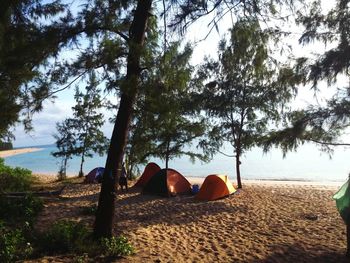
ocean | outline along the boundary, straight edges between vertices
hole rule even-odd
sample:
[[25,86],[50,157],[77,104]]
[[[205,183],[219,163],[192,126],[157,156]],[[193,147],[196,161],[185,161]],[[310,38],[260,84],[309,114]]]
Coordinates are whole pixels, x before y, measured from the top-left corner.
[[[242,180],[246,179],[267,180],[296,180],[322,182],[344,182],[348,177],[350,170],[350,149],[336,148],[331,159],[327,153],[320,152],[314,145],[303,145],[295,152],[288,153],[285,159],[277,148],[266,154],[263,154],[261,149],[254,149],[242,156],[241,174]],[[186,157],[171,160],[169,166],[186,176],[197,177],[204,177],[210,174],[228,174],[231,180],[236,180],[235,166],[235,162],[234,158],[227,157],[221,154],[217,154],[209,163],[203,163],[199,161],[193,163]],[[5,158],[5,163],[13,167],[17,166],[26,168],[31,170],[35,173],[49,174],[56,175],[59,168],[59,159],[54,158],[50,153],[56,150],[55,145],[48,145],[44,146],[33,146],[43,150],[34,152],[16,155]],[[106,156],[101,157],[97,155],[92,158],[87,158],[83,168],[85,174],[96,167],[104,166],[105,162]],[[80,158],[75,157],[69,160],[67,173],[73,175],[78,174],[80,163]],[[164,162],[158,159],[149,160],[155,162],[162,167],[165,166]]]

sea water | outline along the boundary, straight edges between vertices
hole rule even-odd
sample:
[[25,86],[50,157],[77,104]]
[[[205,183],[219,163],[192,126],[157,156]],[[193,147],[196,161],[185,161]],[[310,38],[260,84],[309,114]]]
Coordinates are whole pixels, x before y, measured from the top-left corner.
[[[285,159],[277,148],[264,155],[261,150],[256,148],[244,154],[241,160],[241,173],[242,179],[275,180],[299,180],[324,182],[331,181],[342,182],[347,180],[350,170],[350,148],[336,148],[331,159],[327,153],[320,152],[314,145],[303,145],[295,152],[288,153]],[[169,167],[174,168],[186,176],[199,177],[204,177],[210,174],[227,174],[233,181],[236,177],[235,166],[235,158],[227,157],[221,154],[217,154],[209,163],[203,163],[199,161],[193,163],[186,157],[174,159],[169,162]],[[34,146],[37,148],[41,148],[42,150],[34,152],[16,155],[5,158],[5,163],[13,167],[17,166],[26,168],[31,170],[35,173],[42,173],[56,175],[60,165],[60,160],[50,154],[56,150],[55,145],[48,145],[46,146]],[[94,168],[105,165],[106,157],[97,155],[92,158],[86,158],[84,165],[84,173],[87,173]],[[80,157],[74,157],[68,161],[68,166],[67,173],[74,175],[78,174],[80,166]],[[163,167],[165,166],[164,161],[157,159],[150,159]]]

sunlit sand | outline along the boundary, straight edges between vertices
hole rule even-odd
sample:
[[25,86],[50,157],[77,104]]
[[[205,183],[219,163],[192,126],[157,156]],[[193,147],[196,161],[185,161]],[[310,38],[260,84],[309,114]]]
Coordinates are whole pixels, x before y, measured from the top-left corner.
[[[337,189],[337,185],[317,184],[301,182],[294,184],[290,182],[257,182],[244,181],[243,190],[226,198],[210,202],[196,201],[192,195],[180,196],[169,198],[141,194],[139,190],[133,188],[119,194],[116,206],[116,218],[115,222],[117,232],[126,236],[136,249],[136,255],[116,261],[120,262],[345,262],[346,241],[345,226],[336,209],[332,196]],[[82,216],[81,210],[85,207],[97,204],[100,185],[75,184],[67,186],[62,195],[63,199],[48,202],[35,227],[45,230],[50,223],[63,218],[81,221],[89,226],[93,226],[94,216]],[[201,183],[204,178],[191,180],[192,183]],[[59,258],[68,263],[69,259]]]

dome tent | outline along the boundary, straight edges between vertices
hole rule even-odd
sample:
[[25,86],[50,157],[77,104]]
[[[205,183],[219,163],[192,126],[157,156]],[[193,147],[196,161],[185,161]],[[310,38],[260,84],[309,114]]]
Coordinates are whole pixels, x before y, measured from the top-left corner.
[[174,196],[181,193],[190,193],[192,189],[190,184],[186,178],[177,171],[173,169],[162,169],[152,176],[144,187],[142,192],[146,193],[155,194],[165,196]]
[[90,171],[85,177],[84,183],[100,183],[102,179],[103,171],[104,173],[104,168],[102,167],[97,167]]
[[196,195],[196,199],[203,200],[207,200],[207,201],[219,199],[229,195],[235,192],[236,190],[233,186],[229,179],[227,175],[219,175],[213,174],[215,175],[210,175],[206,177],[199,191]]
[[144,171],[141,176],[135,184],[134,186],[138,187],[142,187],[146,185],[150,178],[159,171],[162,169],[155,163],[153,162],[149,163],[148,163],[145,168]]

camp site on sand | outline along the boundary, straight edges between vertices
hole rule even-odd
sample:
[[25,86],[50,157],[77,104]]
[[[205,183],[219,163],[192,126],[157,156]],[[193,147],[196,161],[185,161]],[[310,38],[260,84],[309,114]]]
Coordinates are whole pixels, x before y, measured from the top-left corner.
[[224,262],[260,263],[267,262],[303,262],[307,263],[350,262],[350,70],[350,0],[170,0],[1,0],[0,9],[0,263],[25,262]]

